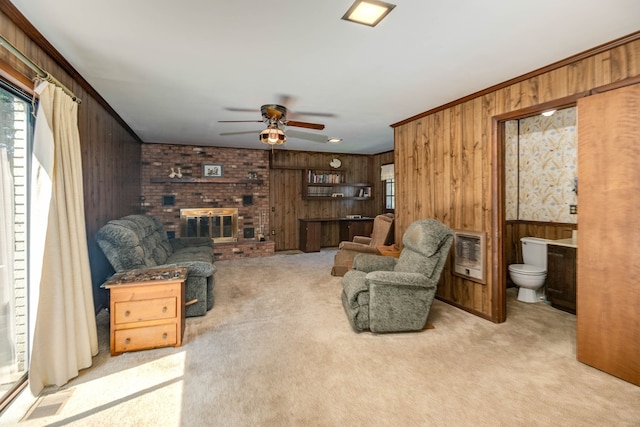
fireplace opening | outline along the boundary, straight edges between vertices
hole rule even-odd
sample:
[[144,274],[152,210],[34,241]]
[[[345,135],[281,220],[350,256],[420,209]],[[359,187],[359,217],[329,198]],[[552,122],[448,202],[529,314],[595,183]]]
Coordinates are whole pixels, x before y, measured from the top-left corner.
[[237,242],[237,228],[238,208],[194,208],[192,209],[180,209],[181,237],[210,237],[215,243],[224,242]]

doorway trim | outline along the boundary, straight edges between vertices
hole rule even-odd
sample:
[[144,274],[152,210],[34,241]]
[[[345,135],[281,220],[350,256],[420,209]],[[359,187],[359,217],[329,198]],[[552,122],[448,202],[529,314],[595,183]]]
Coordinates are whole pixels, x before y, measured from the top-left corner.
[[492,309],[491,320],[497,323],[506,322],[506,274],[504,241],[505,227],[504,215],[505,205],[504,182],[505,178],[504,165],[504,125],[506,121],[530,117],[551,109],[559,109],[576,106],[579,99],[592,95],[605,92],[634,84],[640,83],[640,76],[635,76],[623,80],[600,86],[565,97],[524,108],[497,115],[492,117],[492,205],[492,229],[494,241],[492,248],[492,259],[494,260],[492,268],[492,294],[491,301]]
[[591,91],[583,91],[570,96],[497,115],[492,117],[492,166],[492,224],[494,243],[492,247],[493,270],[492,275],[492,312],[491,317],[494,322],[501,323],[506,321],[506,270],[505,261],[506,257],[504,245],[505,225],[505,162],[504,155],[505,151],[504,128],[504,122],[530,117],[552,109],[561,109],[576,106],[578,99],[591,95]]

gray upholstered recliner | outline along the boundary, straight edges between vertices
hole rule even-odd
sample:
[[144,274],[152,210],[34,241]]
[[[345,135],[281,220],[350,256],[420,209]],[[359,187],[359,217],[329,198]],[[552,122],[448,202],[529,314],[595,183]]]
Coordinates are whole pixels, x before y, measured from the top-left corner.
[[144,215],[130,215],[119,219],[110,221],[99,230],[96,235],[96,241],[115,270],[117,272],[134,269],[154,267],[184,266],[188,268],[185,289],[185,302],[193,302],[185,308],[185,316],[190,317],[203,315],[214,306],[214,295],[213,291],[215,280],[214,275],[215,271],[212,239],[205,237],[193,237],[169,239],[165,230],[159,220],[153,217]]
[[353,269],[345,274],[342,282],[343,286],[342,301],[348,318],[353,328],[357,331],[387,332],[418,331],[425,327],[430,308],[453,240],[453,232],[439,221],[433,219],[417,220],[407,228],[402,240],[404,246],[399,258],[367,254],[359,254],[354,258]]

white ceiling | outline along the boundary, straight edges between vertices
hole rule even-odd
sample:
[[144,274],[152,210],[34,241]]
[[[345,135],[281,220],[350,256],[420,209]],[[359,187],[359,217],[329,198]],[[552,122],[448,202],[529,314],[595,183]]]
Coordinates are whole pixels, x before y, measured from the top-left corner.
[[[229,112],[228,108],[257,109],[263,104],[276,103],[284,95],[293,97],[287,106],[291,112],[333,113],[334,117],[304,115],[288,118],[327,125],[323,132],[290,127],[285,128],[344,139],[337,145],[307,141],[289,136],[286,145],[276,149],[372,154],[394,149],[391,124],[639,30],[640,26],[640,0],[396,0],[397,7],[375,28],[340,20],[354,0],[282,0],[270,2],[259,0],[119,0],[97,1],[75,0],[11,0],[24,15],[122,117],[144,142],[251,148],[269,148],[258,141],[257,133],[265,127],[259,123],[217,123],[221,120],[261,120],[260,112]],[[222,137],[220,133],[254,131],[256,133]]]

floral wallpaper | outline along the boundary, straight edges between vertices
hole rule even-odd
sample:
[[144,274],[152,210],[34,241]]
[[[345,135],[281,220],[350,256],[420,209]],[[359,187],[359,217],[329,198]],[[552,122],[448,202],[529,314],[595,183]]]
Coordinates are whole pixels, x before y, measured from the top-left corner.
[[517,220],[518,218],[518,130],[518,120],[512,120],[505,123],[505,218],[508,220]]
[[505,169],[506,215],[507,220],[525,220],[547,222],[577,223],[577,214],[569,214],[569,205],[577,204],[577,197],[574,188],[577,177],[577,152],[576,107],[556,111],[551,117],[539,115],[506,123],[505,154]]

